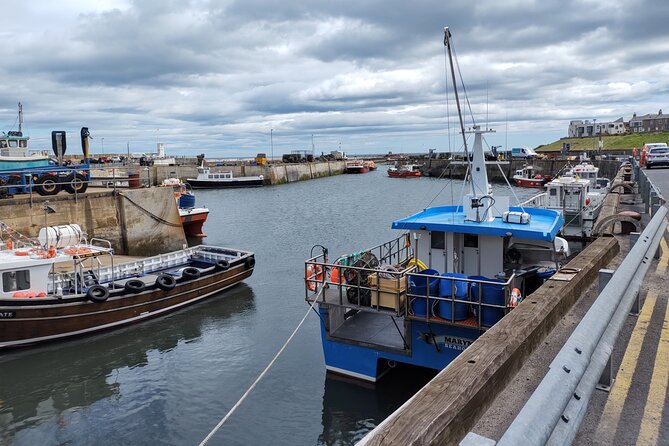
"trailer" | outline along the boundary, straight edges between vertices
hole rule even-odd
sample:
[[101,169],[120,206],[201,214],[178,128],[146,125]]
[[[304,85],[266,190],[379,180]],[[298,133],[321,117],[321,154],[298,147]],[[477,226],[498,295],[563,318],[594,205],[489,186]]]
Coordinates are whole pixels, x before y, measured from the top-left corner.
[[84,162],[80,164],[69,164],[62,159],[66,149],[65,131],[52,131],[52,143],[57,159],[53,164],[38,166],[26,166],[17,161],[17,167],[0,169],[0,198],[6,198],[17,194],[36,193],[43,196],[57,195],[62,189],[71,194],[82,193],[87,190],[90,179],[90,161],[88,148],[89,128],[83,127],[80,131]]

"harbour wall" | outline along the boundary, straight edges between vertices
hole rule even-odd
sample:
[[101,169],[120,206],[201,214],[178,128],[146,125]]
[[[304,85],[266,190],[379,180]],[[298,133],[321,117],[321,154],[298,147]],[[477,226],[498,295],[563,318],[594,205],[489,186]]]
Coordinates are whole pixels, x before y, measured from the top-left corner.
[[[166,188],[147,188],[134,190],[91,192],[76,195],[62,194],[50,197],[32,196],[21,195],[11,199],[0,200],[0,220],[27,237],[36,237],[40,229],[46,225],[52,226],[76,223],[87,233],[88,239],[95,238],[109,240],[116,253],[137,256],[148,256],[181,249],[186,246],[186,240],[172,191]],[[46,214],[44,209],[47,201],[49,206],[54,209],[55,213]]]
[[[294,164],[275,164],[268,166],[238,165],[210,166],[212,172],[225,171],[231,171],[235,177],[264,175],[266,185],[272,185],[289,183],[336,175],[343,174],[345,170],[345,161],[331,161],[329,162],[318,162]],[[197,166],[152,166],[150,171],[152,184],[157,185],[167,178],[176,177],[184,180],[197,177]]]
[[[579,163],[575,161],[542,159],[529,161],[522,159],[515,159],[510,161],[503,161],[498,163],[493,161],[486,163],[489,180],[497,182],[505,182],[504,175],[510,180],[514,175],[516,170],[520,169],[524,166],[530,164],[536,168],[537,173],[548,175],[555,175],[559,172],[563,171],[566,164],[570,162],[572,166]],[[463,179],[467,168],[467,164],[462,161],[446,160],[439,160],[425,160],[424,168],[431,177],[454,178]],[[591,163],[600,169],[599,176],[611,179],[615,177],[620,167],[620,162],[615,160],[592,160]]]

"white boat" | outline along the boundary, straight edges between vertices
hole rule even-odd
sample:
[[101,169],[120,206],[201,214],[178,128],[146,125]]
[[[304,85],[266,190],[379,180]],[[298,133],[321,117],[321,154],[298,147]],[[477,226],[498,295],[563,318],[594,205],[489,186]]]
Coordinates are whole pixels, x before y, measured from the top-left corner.
[[[524,206],[562,211],[566,223],[561,231],[563,236],[580,238],[591,236],[595,221],[599,215],[609,184],[594,189],[590,180],[597,182],[596,178],[583,178],[578,176],[564,175],[553,180],[546,184],[546,192],[539,193],[522,204]],[[585,172],[588,177],[590,172]]]
[[599,168],[588,162],[583,162],[566,170],[564,175],[587,180],[590,184],[590,190],[606,193],[609,190],[610,182],[608,178],[599,177]]
[[232,171],[217,172],[213,172],[208,168],[203,165],[197,168],[198,174],[197,178],[192,179],[190,178],[186,180],[193,189],[212,188],[230,188],[253,187],[263,186],[265,178],[261,175],[257,176],[251,176],[235,177]]
[[22,128],[23,119],[22,104],[19,102],[19,114],[18,118],[19,126],[18,131],[9,131],[0,135],[0,170],[22,169],[48,166],[50,158],[46,152],[42,151],[38,152],[30,151],[28,145],[29,137],[23,135]]

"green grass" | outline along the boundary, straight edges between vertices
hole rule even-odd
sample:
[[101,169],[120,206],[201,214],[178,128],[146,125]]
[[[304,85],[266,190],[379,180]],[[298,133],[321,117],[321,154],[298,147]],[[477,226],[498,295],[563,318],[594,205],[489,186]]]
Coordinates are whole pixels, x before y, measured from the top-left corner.
[[[634,147],[641,149],[644,143],[659,142],[669,142],[669,132],[655,132],[653,133],[631,133],[623,135],[602,136],[603,146],[603,150],[630,150]],[[598,149],[598,138],[587,137],[583,138],[567,138],[556,141],[549,144],[539,146],[535,149],[537,152],[556,151],[560,151],[563,143],[571,143],[571,152],[580,151],[590,151]]]

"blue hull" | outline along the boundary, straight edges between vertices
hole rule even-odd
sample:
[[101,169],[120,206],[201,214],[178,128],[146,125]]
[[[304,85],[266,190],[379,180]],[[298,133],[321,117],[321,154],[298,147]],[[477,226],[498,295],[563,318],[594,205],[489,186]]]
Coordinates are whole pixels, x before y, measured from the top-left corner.
[[[404,363],[439,370],[443,369],[451,362],[469,345],[480,336],[478,329],[431,323],[429,327],[427,323],[420,321],[409,321],[405,337],[407,346],[403,348],[392,348],[387,346],[361,342],[336,336],[329,336],[323,321],[328,319],[328,308],[321,308],[321,333],[326,367],[329,371],[368,381],[374,382],[384,374],[389,368],[389,362]],[[436,339],[437,346],[433,343],[433,334]],[[402,331],[403,325],[398,323]]]
[[30,159],[18,161],[10,160],[4,160],[0,159],[0,170],[18,170],[23,169],[49,166],[49,159],[44,159],[30,160]]

